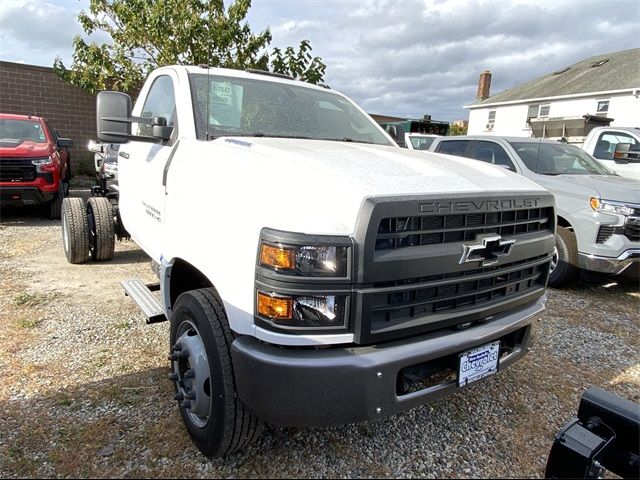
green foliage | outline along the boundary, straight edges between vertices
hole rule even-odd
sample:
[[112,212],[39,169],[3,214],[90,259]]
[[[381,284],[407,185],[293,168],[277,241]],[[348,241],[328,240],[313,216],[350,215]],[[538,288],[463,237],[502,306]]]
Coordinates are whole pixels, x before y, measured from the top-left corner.
[[466,126],[458,124],[452,124],[450,127],[447,135],[450,136],[454,136],[467,135],[468,126]]
[[78,20],[87,34],[102,32],[111,39],[106,44],[88,43],[78,35],[74,40],[73,64],[68,70],[59,57],[55,59],[54,69],[60,77],[92,93],[106,89],[129,91],[139,88],[150,71],[163,65],[182,64],[190,65],[207,64],[214,67],[269,70],[270,63],[273,71],[286,74],[311,83],[322,83],[326,67],[319,57],[312,57],[310,42],[303,40],[297,52],[290,46],[283,52],[274,48],[271,61],[268,48],[273,36],[268,28],[254,35],[245,19],[252,0],[236,0],[226,8],[222,0],[90,0],[89,11],[79,13]]

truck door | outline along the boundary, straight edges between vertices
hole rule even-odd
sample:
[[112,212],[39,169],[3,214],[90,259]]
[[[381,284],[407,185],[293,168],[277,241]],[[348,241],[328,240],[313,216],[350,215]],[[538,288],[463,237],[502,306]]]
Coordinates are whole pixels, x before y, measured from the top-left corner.
[[[173,126],[174,130],[170,140],[166,142],[151,143],[135,141],[122,145],[118,154],[120,193],[120,205],[124,224],[132,237],[154,260],[158,261],[162,255],[165,219],[165,189],[163,183],[165,166],[173,150],[176,146],[178,129],[175,96],[175,89],[177,85],[177,77],[165,71],[153,80],[149,89],[141,91],[141,97],[137,102],[132,114],[143,118],[165,117],[168,126]],[[151,136],[151,126],[133,123],[132,134]]]

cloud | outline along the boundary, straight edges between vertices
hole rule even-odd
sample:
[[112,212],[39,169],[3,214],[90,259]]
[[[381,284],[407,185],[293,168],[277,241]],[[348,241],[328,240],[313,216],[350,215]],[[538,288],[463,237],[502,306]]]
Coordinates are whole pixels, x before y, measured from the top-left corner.
[[[37,51],[66,49],[70,48],[73,37],[83,31],[75,19],[75,15],[69,15],[68,9],[63,6],[41,1],[25,0],[20,1],[3,0],[0,12],[0,30],[5,41],[10,39],[23,45],[25,49]],[[26,57],[25,52],[20,52]]]
[[[438,0],[412,1],[368,0],[364,2],[331,2],[317,6],[305,2],[296,13],[294,5],[288,5],[287,19],[295,18],[298,26],[307,21],[324,22],[329,26],[323,29],[296,28],[293,36],[289,31],[286,41],[296,36],[310,39],[315,55],[320,55],[328,66],[326,80],[333,87],[350,96],[370,112],[417,117],[430,113],[434,119],[453,120],[469,116],[461,107],[474,101],[479,74],[489,68],[493,73],[492,93],[498,92],[597,54],[637,47],[636,32],[640,30],[640,3],[632,1],[613,1],[606,3],[595,1],[476,1]],[[274,45],[283,40],[274,29]]]
[[[363,1],[325,0],[255,0],[247,18],[256,33],[271,25],[274,47],[297,46],[302,39],[310,39],[314,54],[322,57],[327,66],[326,81],[334,88],[348,95],[370,112],[411,117],[431,114],[433,119],[454,120],[469,117],[463,106],[474,101],[479,74],[488,68],[493,74],[492,93],[496,93],[597,54],[638,47],[637,34],[640,29],[640,3],[635,0],[612,0],[605,2],[594,0],[401,0],[369,0]],[[82,31],[76,20],[78,10],[88,7],[88,0],[0,0],[0,53],[5,60],[51,65],[57,54],[70,64],[72,49],[71,38]],[[98,36],[99,43],[108,40]]]

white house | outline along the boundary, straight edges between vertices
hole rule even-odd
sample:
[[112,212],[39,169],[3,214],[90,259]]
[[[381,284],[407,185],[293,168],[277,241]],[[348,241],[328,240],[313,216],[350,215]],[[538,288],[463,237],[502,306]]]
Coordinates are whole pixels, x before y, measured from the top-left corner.
[[468,135],[532,136],[530,121],[537,122],[561,123],[564,119],[579,118],[590,115],[612,119],[611,126],[640,127],[640,48],[595,56],[489,97],[491,73],[487,71],[481,75],[476,103],[463,107],[469,110]]

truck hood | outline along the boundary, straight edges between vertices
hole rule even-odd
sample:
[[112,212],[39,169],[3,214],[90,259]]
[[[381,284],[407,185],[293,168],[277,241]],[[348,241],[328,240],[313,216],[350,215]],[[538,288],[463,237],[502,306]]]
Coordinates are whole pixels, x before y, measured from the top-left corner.
[[561,196],[568,191],[575,191],[578,196],[583,197],[587,206],[590,197],[595,196],[605,199],[630,203],[640,204],[640,181],[624,177],[609,175],[562,175],[552,176],[538,175],[536,180],[541,185],[548,189],[553,193]]
[[17,157],[30,158],[45,157],[51,154],[51,149],[49,143],[40,143],[32,141],[25,141],[17,145],[5,146],[0,145],[0,160],[4,157],[14,158]]
[[[227,165],[229,178],[242,178],[255,197],[256,205],[264,214],[264,225],[277,229],[316,233],[349,234],[353,232],[362,200],[371,196],[441,194],[443,198],[451,194],[467,193],[477,197],[490,196],[490,192],[536,192],[545,193],[544,189],[530,180],[503,169],[471,160],[421,151],[417,152],[393,147],[357,143],[275,138],[236,138],[224,137],[211,142],[217,157],[238,159],[231,165]],[[296,216],[295,222],[291,222],[291,214]],[[270,211],[277,211],[278,215],[270,215]]]

